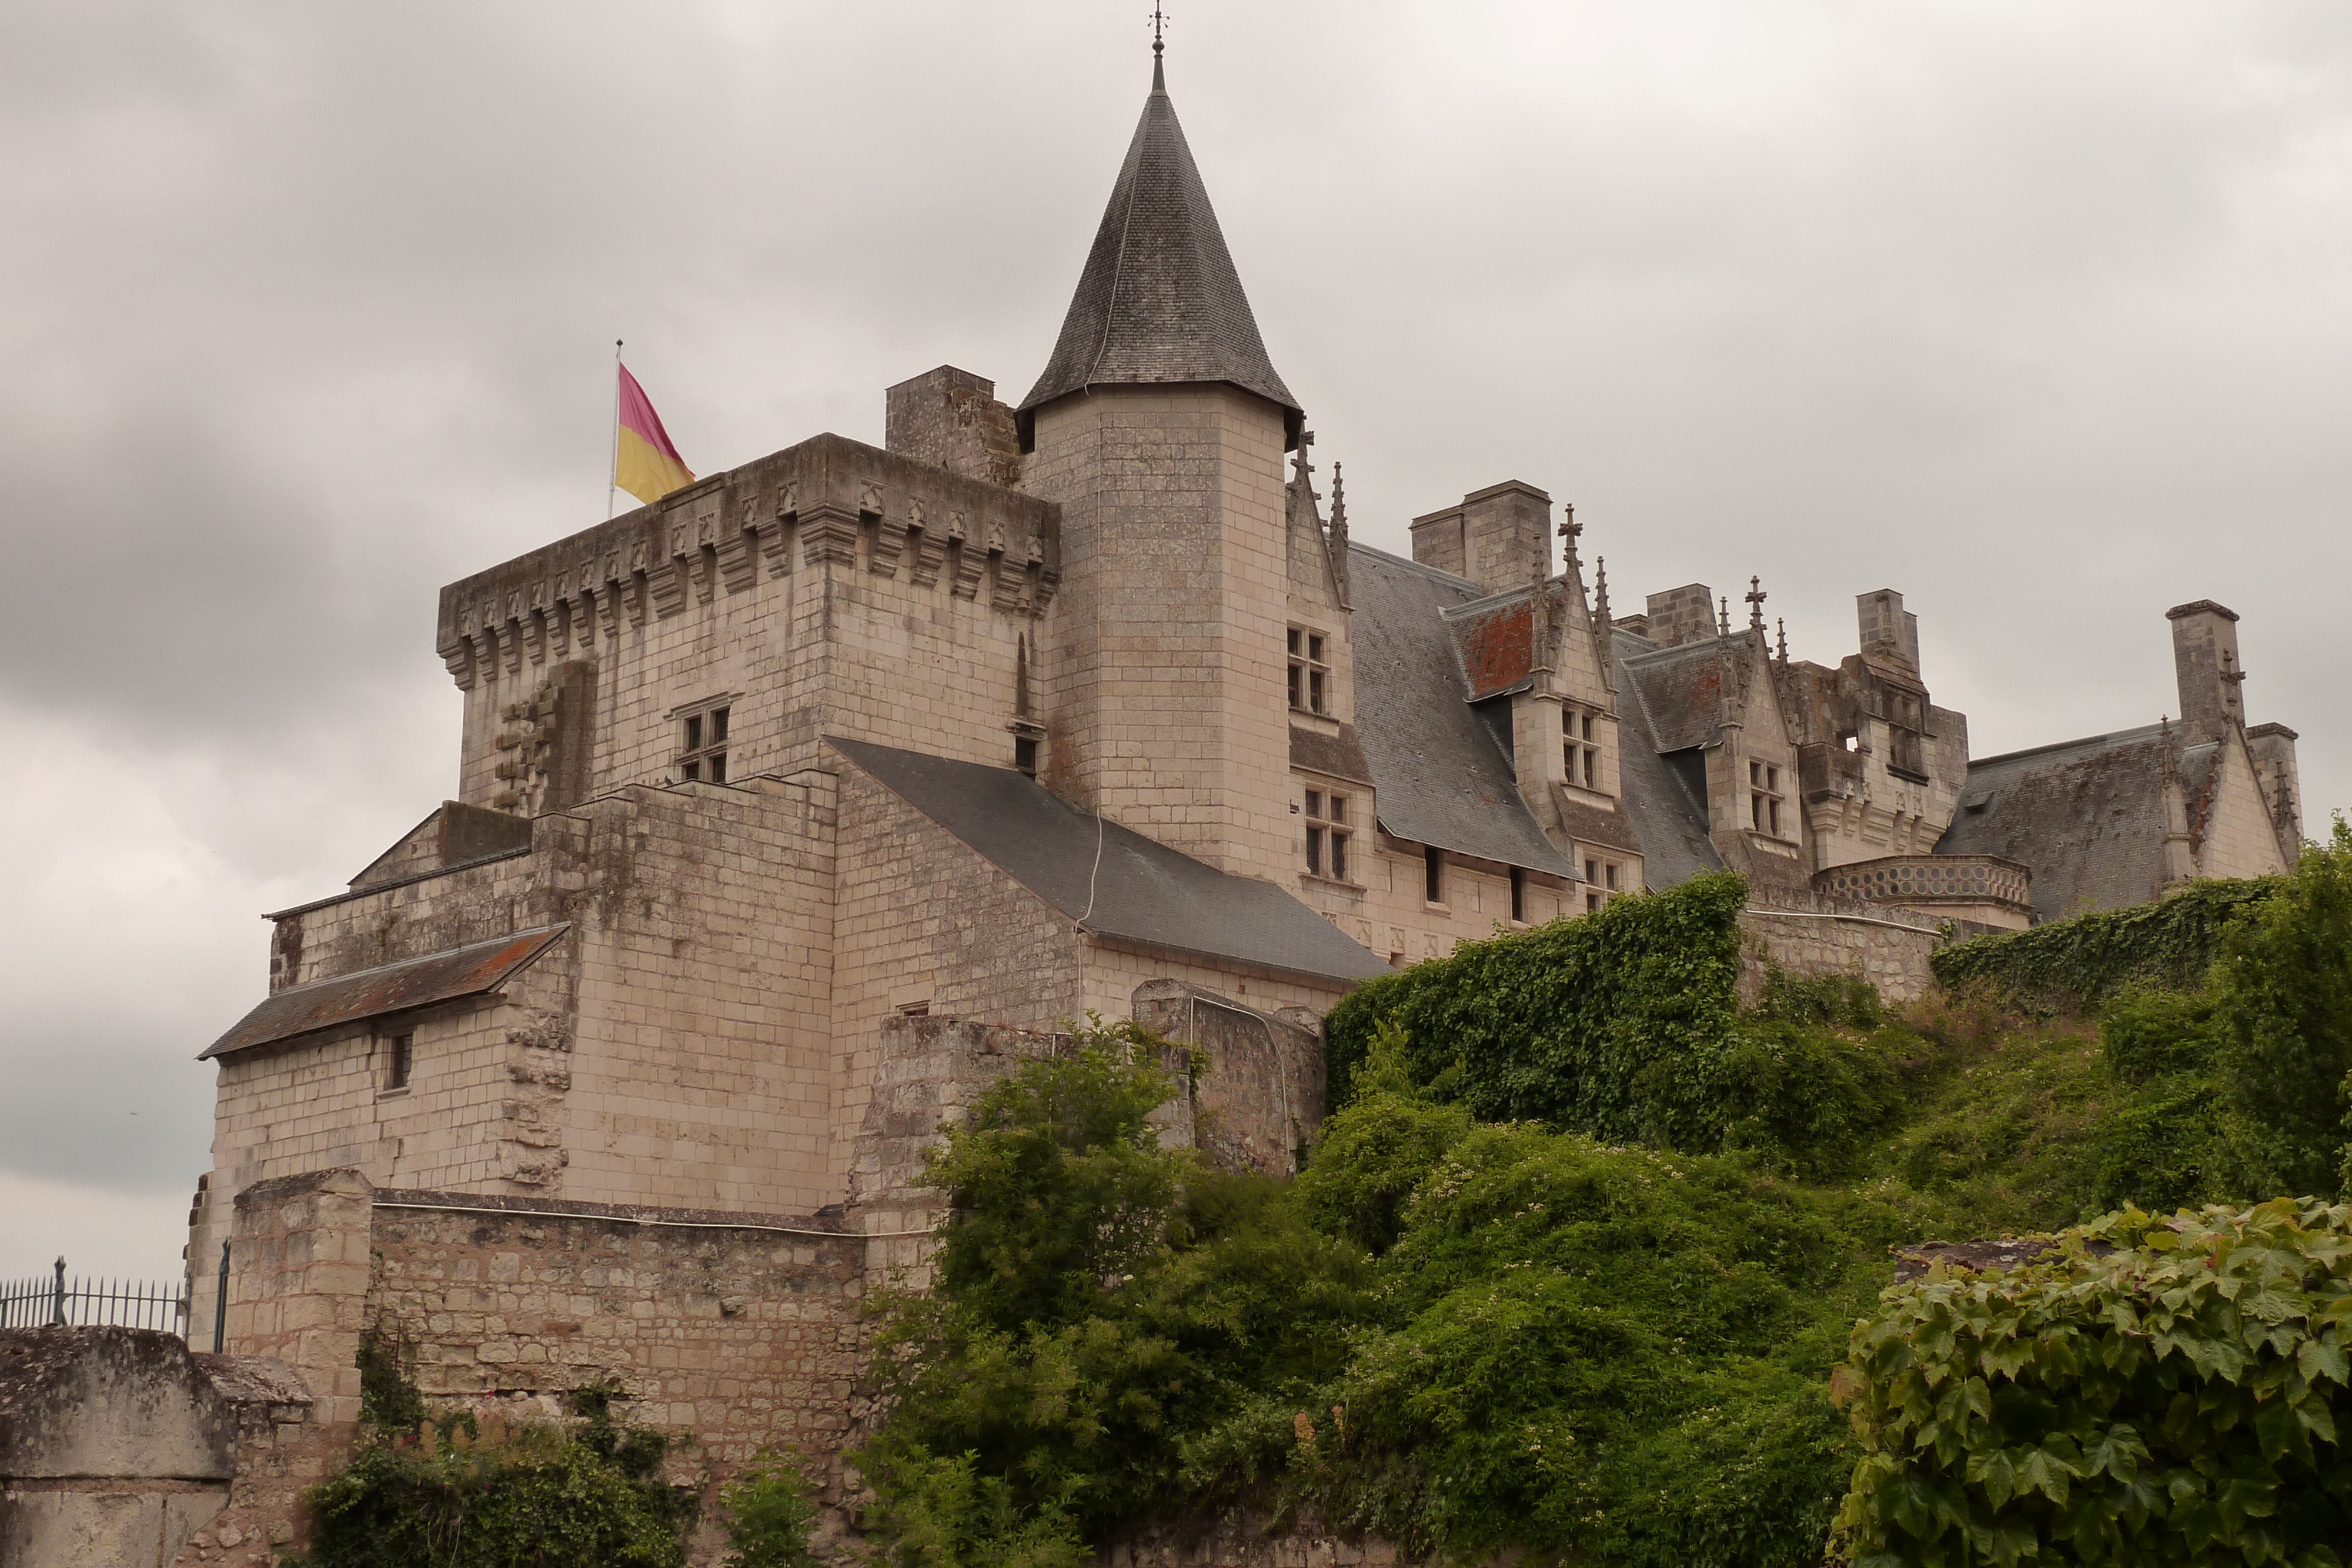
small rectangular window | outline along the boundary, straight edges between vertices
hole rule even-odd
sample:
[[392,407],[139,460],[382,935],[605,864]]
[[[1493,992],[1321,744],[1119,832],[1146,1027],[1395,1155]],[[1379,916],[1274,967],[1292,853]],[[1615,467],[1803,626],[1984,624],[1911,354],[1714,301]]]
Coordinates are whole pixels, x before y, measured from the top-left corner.
[[403,1033],[392,1037],[388,1043],[385,1085],[387,1089],[403,1089],[409,1086],[413,1070],[414,1033]]
[[1588,858],[1584,862],[1584,880],[1590,883],[1597,883],[1601,880],[1598,859]]
[[1326,637],[1322,634],[1294,627],[1287,632],[1288,667],[1287,694],[1290,708],[1325,716],[1329,713],[1330,680],[1326,656]]
[[1015,738],[1015,769],[1034,779],[1038,770],[1038,740],[1034,737],[1021,736]]
[[1349,875],[1349,831],[1345,829],[1347,796],[1311,789],[1304,792],[1305,815],[1308,821],[1306,845],[1306,868],[1308,873],[1345,882]]
[[1599,752],[1597,748],[1586,747],[1583,751],[1583,778],[1586,788],[1597,789],[1599,786]]
[[722,704],[699,707],[694,712],[680,716],[680,743],[677,759],[678,777],[685,781],[727,782],[729,775],[727,744],[730,739],[731,706]]
[[1594,716],[1586,713],[1580,718],[1580,737],[1584,741],[1591,742],[1594,737]]
[[1605,886],[1612,891],[1618,890],[1620,866],[1613,862],[1604,865]]
[[1603,895],[1596,892],[1588,892],[1585,900],[1585,907],[1588,914],[1595,912],[1600,908]]
[[1435,846],[1424,846],[1424,888],[1425,901],[1430,904],[1444,904],[1444,866],[1443,851]]
[[1526,919],[1526,873],[1523,868],[1515,866],[1510,868],[1510,917],[1513,922],[1524,923]]

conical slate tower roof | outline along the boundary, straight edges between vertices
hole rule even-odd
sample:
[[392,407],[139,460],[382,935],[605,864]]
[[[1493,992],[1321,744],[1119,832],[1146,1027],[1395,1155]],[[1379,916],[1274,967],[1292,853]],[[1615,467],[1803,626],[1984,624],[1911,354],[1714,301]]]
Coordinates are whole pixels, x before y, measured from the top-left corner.
[[1285,408],[1286,437],[1294,442],[1303,416],[1295,399],[1270,362],[1218,223],[1155,61],[1153,86],[1099,227],[1052,357],[1018,411],[1023,444],[1028,445],[1034,410],[1047,402],[1090,386],[1223,382],[1258,393]]

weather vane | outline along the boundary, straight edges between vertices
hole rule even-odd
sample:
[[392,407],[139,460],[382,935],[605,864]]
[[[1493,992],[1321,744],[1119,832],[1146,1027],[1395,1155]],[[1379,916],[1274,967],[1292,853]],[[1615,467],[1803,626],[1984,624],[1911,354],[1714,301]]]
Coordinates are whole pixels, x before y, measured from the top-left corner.
[[1155,56],[1160,55],[1164,48],[1163,32],[1165,20],[1164,12],[1160,5],[1155,0],[1155,5],[1151,16],[1154,28],[1154,41],[1153,46]]

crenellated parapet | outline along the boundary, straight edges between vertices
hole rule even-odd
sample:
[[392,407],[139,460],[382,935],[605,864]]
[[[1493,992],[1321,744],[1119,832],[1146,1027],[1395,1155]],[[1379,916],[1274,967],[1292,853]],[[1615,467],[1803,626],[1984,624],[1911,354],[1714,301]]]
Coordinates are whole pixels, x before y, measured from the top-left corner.
[[829,434],[696,484],[646,506],[444,588],[436,645],[460,689],[568,659],[589,659],[632,631],[801,573],[864,573],[985,607],[988,613],[1026,618],[1044,613],[1060,583],[1060,506]]

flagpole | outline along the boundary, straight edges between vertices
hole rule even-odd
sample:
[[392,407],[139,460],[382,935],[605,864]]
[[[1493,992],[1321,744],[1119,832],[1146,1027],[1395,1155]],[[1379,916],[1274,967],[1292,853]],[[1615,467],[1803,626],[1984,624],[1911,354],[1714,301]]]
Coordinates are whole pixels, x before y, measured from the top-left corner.
[[614,374],[613,378],[613,408],[608,467],[608,521],[612,518],[616,508],[617,488],[617,445],[620,395],[618,383],[622,367],[623,340],[615,340]]

